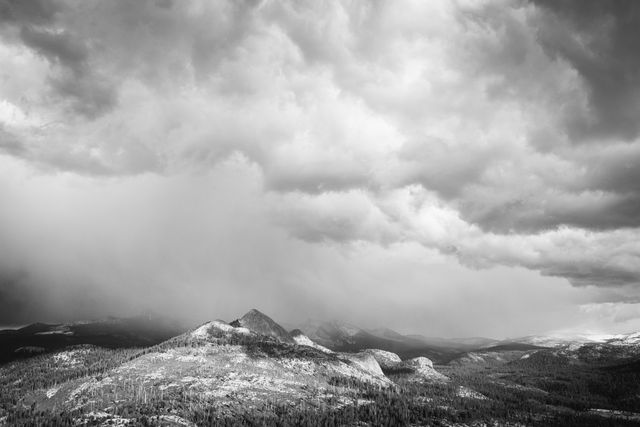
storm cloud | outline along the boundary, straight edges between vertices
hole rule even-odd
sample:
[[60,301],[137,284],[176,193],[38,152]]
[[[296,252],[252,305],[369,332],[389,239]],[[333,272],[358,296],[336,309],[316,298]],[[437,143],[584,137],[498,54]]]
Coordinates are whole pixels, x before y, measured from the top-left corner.
[[[534,329],[540,317],[534,305],[512,331],[497,320],[540,292],[539,306],[559,300],[549,322],[588,322],[592,304],[617,304],[640,297],[640,126],[639,8],[631,1],[440,1],[366,2],[222,1],[211,2],[121,1],[0,2],[0,307],[7,307],[2,322],[19,322],[39,312],[45,317],[79,318],[95,311],[122,312],[173,306],[173,313],[221,317],[261,302],[294,321],[305,314],[348,317],[354,321],[372,322],[372,312],[385,313],[381,322],[404,316],[397,326],[432,322],[434,332],[507,334]],[[473,306],[471,286],[511,299],[491,316],[491,298],[479,296],[477,311],[488,317],[481,331],[451,328],[446,317],[458,295],[462,313]],[[365,294],[355,309],[344,302]],[[508,287],[516,278],[528,287]]]

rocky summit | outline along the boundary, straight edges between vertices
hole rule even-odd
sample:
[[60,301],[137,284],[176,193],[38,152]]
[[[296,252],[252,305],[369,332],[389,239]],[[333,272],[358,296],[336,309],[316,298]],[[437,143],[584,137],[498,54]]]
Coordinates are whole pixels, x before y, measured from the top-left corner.
[[237,327],[244,327],[258,334],[272,337],[282,342],[291,343],[295,342],[286,329],[281,326],[268,316],[256,309],[252,309],[240,318],[232,322],[231,325]]

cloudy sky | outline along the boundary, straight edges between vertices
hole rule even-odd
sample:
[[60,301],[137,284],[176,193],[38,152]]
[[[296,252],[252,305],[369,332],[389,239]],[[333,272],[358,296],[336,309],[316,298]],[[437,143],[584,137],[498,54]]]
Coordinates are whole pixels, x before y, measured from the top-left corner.
[[640,4],[634,1],[418,0],[297,1],[289,0],[170,1],[0,0],[0,324],[66,320],[154,311],[192,320],[231,319],[254,306],[285,322],[335,318],[370,327],[384,326],[429,335],[486,335],[500,337],[552,331],[622,332],[640,329]]

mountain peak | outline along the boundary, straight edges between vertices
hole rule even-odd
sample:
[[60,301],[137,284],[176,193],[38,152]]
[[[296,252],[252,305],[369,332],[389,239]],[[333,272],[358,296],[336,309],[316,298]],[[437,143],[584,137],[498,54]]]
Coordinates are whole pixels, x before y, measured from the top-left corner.
[[277,325],[277,323],[271,318],[257,309],[253,308],[246,313],[238,320],[257,321],[267,323],[272,323]]
[[269,317],[257,309],[256,308],[252,308],[246,313],[245,314],[243,317],[252,316],[260,316]]
[[294,342],[289,333],[280,325],[268,316],[254,308],[245,313],[241,318],[231,322],[231,326],[241,326],[259,334],[273,337],[283,342],[292,343]]

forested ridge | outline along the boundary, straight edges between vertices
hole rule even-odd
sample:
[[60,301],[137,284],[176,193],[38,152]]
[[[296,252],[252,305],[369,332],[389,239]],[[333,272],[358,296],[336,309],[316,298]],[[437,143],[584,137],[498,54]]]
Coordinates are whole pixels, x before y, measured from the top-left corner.
[[184,334],[146,348],[106,348],[90,345],[71,346],[61,351],[43,354],[0,366],[0,424],[15,426],[36,426],[107,425],[111,422],[121,425],[179,425],[178,420],[202,426],[250,425],[271,426],[301,425],[320,426],[356,425],[386,425],[479,426],[483,425],[542,426],[623,426],[640,425],[640,372],[635,357],[615,357],[611,348],[595,354],[593,348],[567,354],[547,349],[541,349],[506,363],[437,365],[435,369],[448,377],[447,381],[414,381],[410,367],[403,365],[384,368],[384,374],[393,381],[393,386],[382,386],[349,377],[337,376],[330,378],[328,392],[317,389],[311,384],[302,386],[299,401],[282,403],[277,394],[250,405],[230,393],[222,406],[184,385],[170,388],[164,387],[161,379],[151,383],[132,378],[121,381],[108,390],[98,389],[75,399],[76,408],[70,408],[62,401],[41,397],[50,390],[81,388],[88,381],[101,382],[116,369],[147,355],[161,356],[177,350],[186,355],[210,348],[240,348],[249,360],[259,364],[261,360],[308,360],[320,363],[353,363],[336,353],[326,353],[313,348],[281,342],[274,338],[252,334],[229,334],[214,328],[205,335]]

